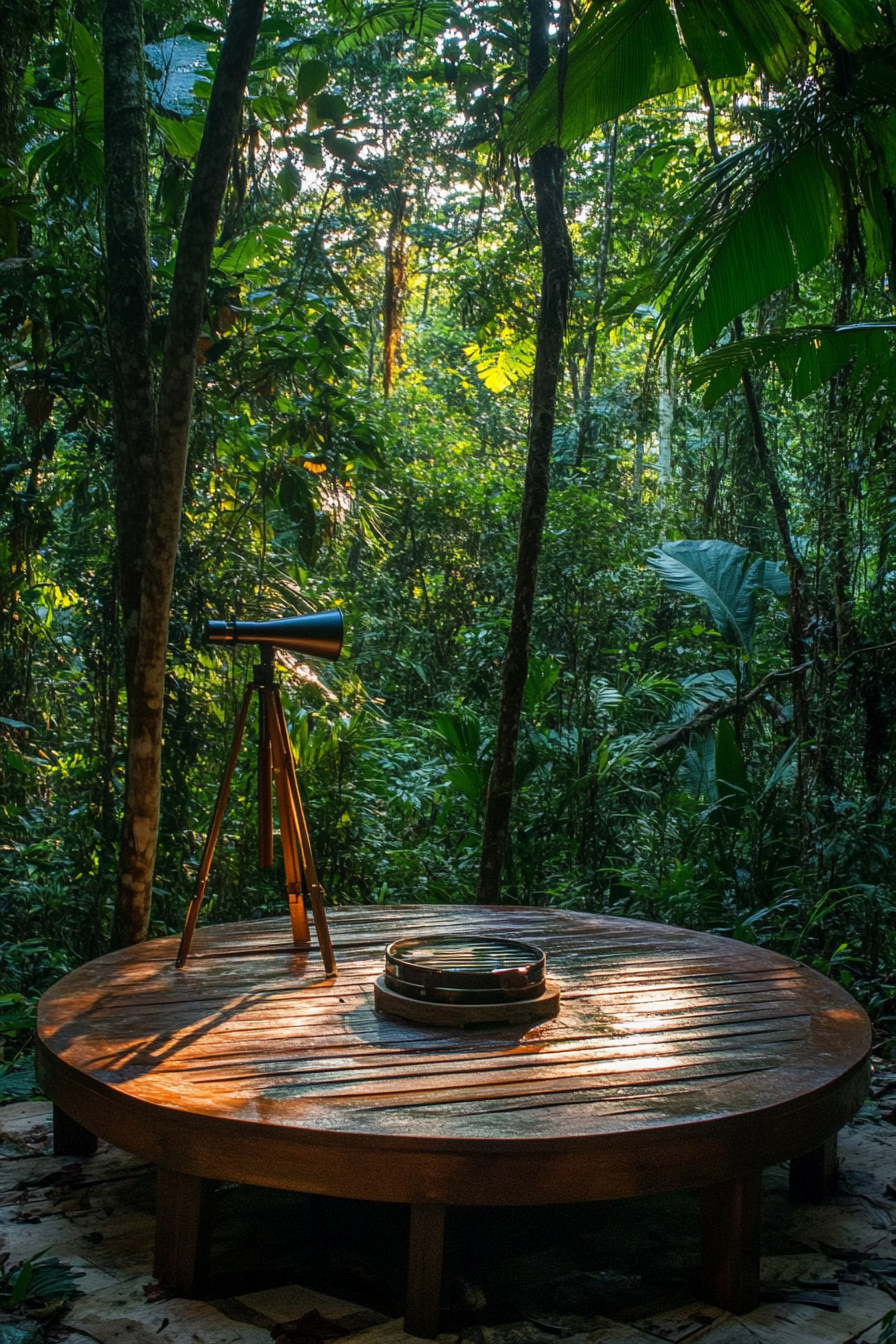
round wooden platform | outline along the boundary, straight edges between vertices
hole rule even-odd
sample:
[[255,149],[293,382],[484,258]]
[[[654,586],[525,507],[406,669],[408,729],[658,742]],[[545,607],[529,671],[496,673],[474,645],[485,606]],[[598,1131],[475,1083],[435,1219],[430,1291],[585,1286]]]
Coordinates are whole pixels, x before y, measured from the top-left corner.
[[[339,977],[326,979],[317,950],[298,954],[289,946],[287,919],[204,928],[185,971],[175,971],[176,938],[162,939],[108,955],[74,971],[43,996],[39,1009],[38,1076],[59,1108],[94,1133],[173,1171],[325,1194],[424,1204],[506,1204],[593,1200],[725,1182],[820,1145],[853,1115],[863,1099],[870,1030],[865,1014],[845,991],[814,972],[775,954],[729,940],[647,923],[541,909],[414,906],[341,909],[330,913]],[[376,1013],[372,993],[386,947],[394,938],[458,933],[523,939],[546,949],[548,976],[562,991],[561,1015],[545,1023],[458,1031],[403,1023]]]

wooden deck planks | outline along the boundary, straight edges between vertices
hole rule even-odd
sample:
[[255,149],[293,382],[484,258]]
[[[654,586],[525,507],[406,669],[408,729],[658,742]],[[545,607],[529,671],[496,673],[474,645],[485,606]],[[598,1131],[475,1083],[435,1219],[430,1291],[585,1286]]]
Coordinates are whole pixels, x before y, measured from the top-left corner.
[[[626,1131],[638,1115],[651,1125],[684,1123],[799,1102],[860,1065],[868,1046],[864,1016],[844,991],[812,972],[762,949],[679,929],[561,911],[422,906],[336,909],[330,916],[340,975],[325,978],[316,951],[297,954],[287,941],[286,919],[199,929],[193,958],[184,972],[173,970],[174,942],[168,938],[100,959],[69,976],[43,998],[40,1019],[41,1051],[50,1062],[56,1056],[93,1080],[145,1105],[278,1127],[375,1132],[402,1138],[494,1137],[496,1114],[549,1139],[554,1132],[612,1133],[615,1116]],[[505,1027],[463,1032],[414,1026],[381,1017],[373,1010],[372,982],[381,969],[383,948],[396,937],[457,932],[460,926],[477,935],[519,937],[546,949],[549,975],[565,994],[559,1018],[524,1030]]]

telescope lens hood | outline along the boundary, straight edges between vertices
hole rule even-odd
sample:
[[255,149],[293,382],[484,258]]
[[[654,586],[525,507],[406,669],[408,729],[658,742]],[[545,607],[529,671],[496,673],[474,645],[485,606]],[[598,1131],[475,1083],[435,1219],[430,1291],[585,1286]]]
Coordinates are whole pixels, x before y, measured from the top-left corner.
[[342,612],[337,609],[331,611],[262,622],[240,621],[207,621],[205,634],[206,642],[221,645],[254,644],[281,648],[312,657],[335,661],[340,657],[344,638],[344,625]]

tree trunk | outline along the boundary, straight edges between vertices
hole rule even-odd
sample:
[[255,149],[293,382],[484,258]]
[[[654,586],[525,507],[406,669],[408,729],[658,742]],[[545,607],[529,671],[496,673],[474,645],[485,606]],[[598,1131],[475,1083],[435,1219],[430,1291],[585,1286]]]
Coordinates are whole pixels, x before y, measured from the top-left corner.
[[659,408],[658,459],[658,479],[660,492],[664,491],[672,481],[672,434],[674,418],[674,402],[672,376],[672,365],[673,347],[669,345],[663,355],[660,374]]
[[148,501],[155,443],[155,399],[150,343],[151,305],[151,275],[149,245],[148,129],[145,90],[141,0],[105,0],[103,11],[104,138],[106,173],[105,215],[107,298],[107,328],[113,392],[113,418],[116,446],[116,528],[118,575],[124,643],[126,684],[130,693],[136,657],[143,555],[146,539]]
[[591,324],[588,334],[580,397],[578,403],[577,441],[575,463],[576,467],[582,466],[589,427],[591,399],[598,327],[606,291],[606,285],[612,230],[612,209],[619,126],[618,117],[613,125],[612,135],[608,131],[605,138],[606,170],[604,193],[604,207]]
[[[542,277],[535,363],[532,388],[527,461],[519,533],[514,600],[504,664],[494,758],[487,793],[477,901],[496,904],[500,899],[503,862],[513,793],[515,761],[524,690],[528,669],[528,652],[540,549],[547,504],[556,397],[568,312],[573,269],[572,249],[564,214],[563,193],[564,152],[553,143],[535,151],[530,160],[536,203],[537,226],[541,245]],[[528,81],[530,92],[535,89],[549,66],[548,32],[551,19],[551,0],[529,0],[530,30]]]
[[644,446],[642,437],[639,432],[635,442],[633,465],[633,492],[634,500],[639,505],[642,501],[643,480]]
[[[24,78],[33,42],[39,31],[52,19],[47,9],[37,0],[16,0],[13,4],[3,4],[0,28],[0,163],[18,165],[20,161],[19,114]],[[0,201],[0,259],[19,255],[19,230],[16,212]]]
[[403,188],[397,186],[392,193],[392,204],[385,257],[385,276],[383,310],[383,389],[385,398],[390,395],[397,373],[401,347],[403,309],[407,286],[407,260],[408,242],[404,224],[407,201],[407,194]]
[[[805,662],[805,649],[803,603],[804,570],[794,546],[789,521],[787,504],[772,461],[753,380],[749,370],[744,369],[741,378],[756,454],[770,493],[774,515],[787,565],[790,585],[790,610],[789,633],[791,667],[802,667]],[[808,709],[806,697],[805,671],[794,674],[791,684],[794,715],[794,729],[798,740],[808,737]],[[738,340],[744,339],[743,323],[737,318],[735,335]]]
[[155,450],[142,572],[140,614],[133,674],[129,693],[127,780],[113,941],[117,946],[144,939],[148,930],[159,821],[162,731],[169,611],[180,525],[198,341],[204,314],[208,274],[233,153],[240,127],[243,95],[263,13],[264,0],[233,0],[179,241],[161,374]]

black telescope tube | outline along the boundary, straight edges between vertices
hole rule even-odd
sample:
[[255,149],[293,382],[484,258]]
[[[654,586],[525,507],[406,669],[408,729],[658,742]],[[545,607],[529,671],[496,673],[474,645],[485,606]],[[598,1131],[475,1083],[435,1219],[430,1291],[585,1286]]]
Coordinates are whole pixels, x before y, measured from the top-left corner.
[[335,661],[340,657],[344,638],[344,625],[342,612],[338,609],[326,612],[263,622],[241,621],[210,621],[206,623],[205,637],[207,642],[222,645],[254,644],[281,648],[312,657]]

